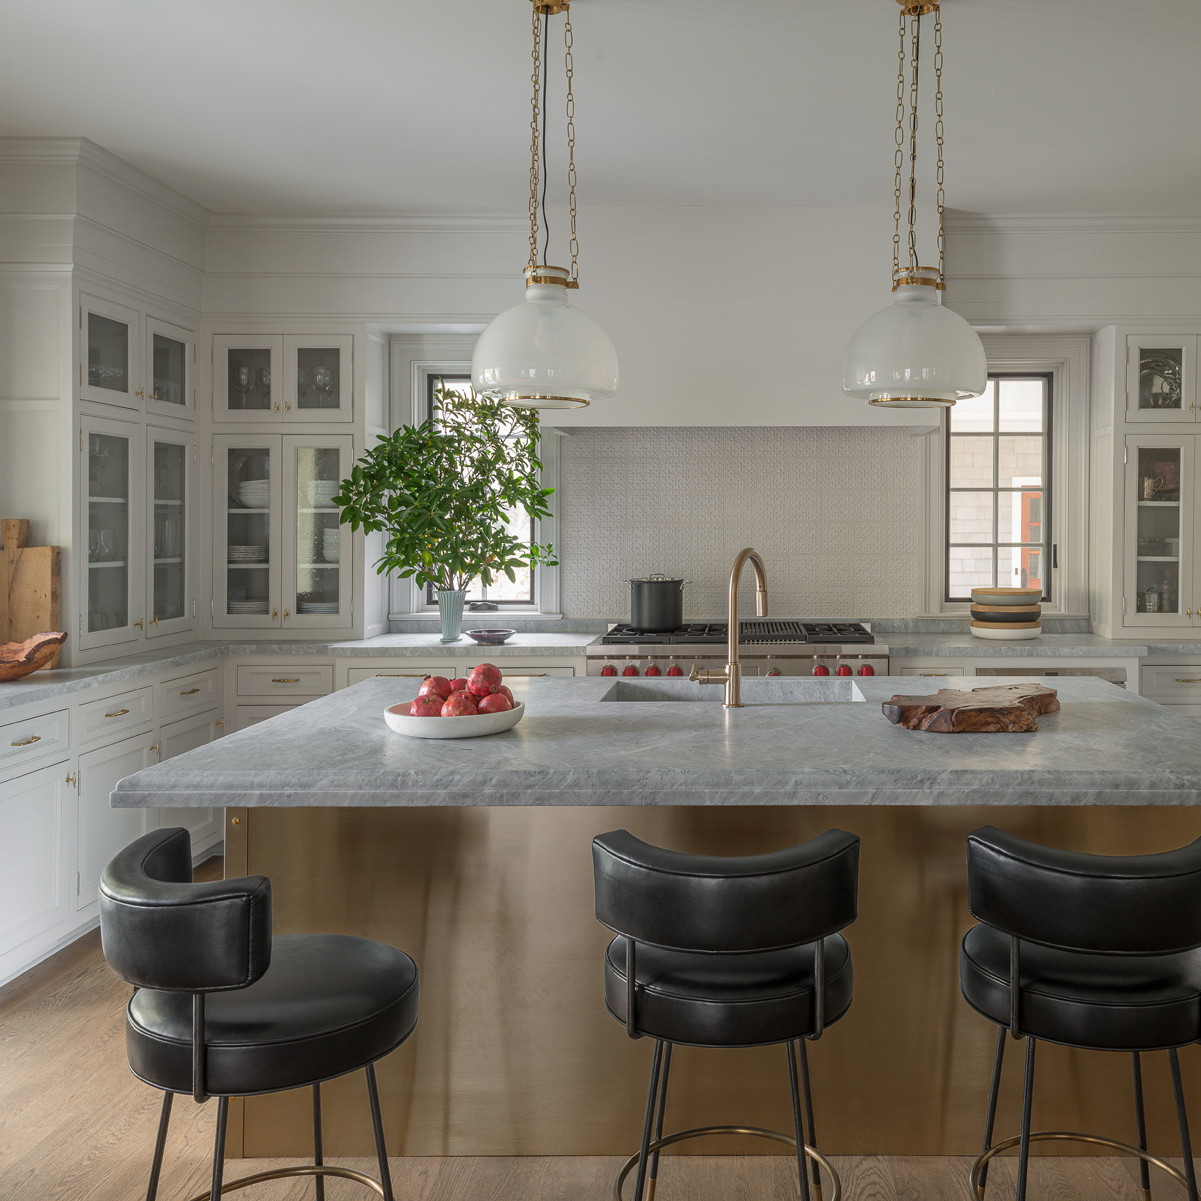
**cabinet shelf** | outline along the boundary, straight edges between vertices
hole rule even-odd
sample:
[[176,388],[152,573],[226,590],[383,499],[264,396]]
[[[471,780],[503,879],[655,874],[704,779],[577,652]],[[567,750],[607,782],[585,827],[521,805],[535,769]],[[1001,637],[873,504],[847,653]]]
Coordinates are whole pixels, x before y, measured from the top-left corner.
[[1136,557],[1138,562],[1157,562],[1178,563],[1180,560],[1178,556],[1140,555]]
[[1146,507],[1170,507],[1179,508],[1180,504],[1180,500],[1172,501],[1139,500],[1137,505],[1141,508]]
[[152,560],[155,565],[164,565],[179,564],[183,562],[182,557],[175,556],[177,557],[157,557]]
[[98,504],[125,504],[129,503],[127,497],[113,497],[89,496],[89,503]]
[[252,514],[265,514],[270,512],[270,508],[252,508],[239,507],[228,509],[228,513],[232,515],[237,514],[251,515]]
[[181,499],[171,499],[155,498],[154,503],[157,506],[182,506],[183,502]]
[[226,564],[228,569],[253,570],[267,570],[271,566],[269,562],[247,563],[230,562]]
[[118,561],[104,561],[90,562],[88,565],[91,570],[107,568],[123,568],[127,566],[126,560]]
[[301,562],[296,564],[298,569],[310,569],[337,570],[341,564],[336,563],[322,562]]

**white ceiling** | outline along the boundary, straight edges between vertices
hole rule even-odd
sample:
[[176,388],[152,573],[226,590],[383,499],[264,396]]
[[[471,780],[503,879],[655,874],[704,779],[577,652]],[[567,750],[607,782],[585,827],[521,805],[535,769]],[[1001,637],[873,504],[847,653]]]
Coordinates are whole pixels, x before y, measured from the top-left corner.
[[[528,163],[529,0],[192,0],[41,0],[6,5],[0,18],[0,135],[86,136],[214,211],[300,215],[524,213]],[[892,0],[574,0],[580,201],[586,205],[721,206],[846,206],[891,203],[897,9]],[[989,214],[1201,215],[1201,3],[1194,0],[945,0],[948,207]],[[562,18],[551,18],[554,44]]]

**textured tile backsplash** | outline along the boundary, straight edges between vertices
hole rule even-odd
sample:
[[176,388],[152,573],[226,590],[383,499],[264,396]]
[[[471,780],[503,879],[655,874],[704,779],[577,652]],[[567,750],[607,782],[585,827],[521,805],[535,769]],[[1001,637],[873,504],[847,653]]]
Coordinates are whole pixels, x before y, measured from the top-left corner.
[[[754,545],[765,558],[773,614],[810,618],[910,616],[922,610],[922,439],[903,429],[781,427],[586,429],[561,440],[561,488],[557,497],[562,610],[566,616],[629,619],[629,578],[657,572],[685,578],[685,619],[718,618],[725,614],[727,580],[734,556],[743,546]],[[742,612],[754,614],[750,570],[742,592]]]

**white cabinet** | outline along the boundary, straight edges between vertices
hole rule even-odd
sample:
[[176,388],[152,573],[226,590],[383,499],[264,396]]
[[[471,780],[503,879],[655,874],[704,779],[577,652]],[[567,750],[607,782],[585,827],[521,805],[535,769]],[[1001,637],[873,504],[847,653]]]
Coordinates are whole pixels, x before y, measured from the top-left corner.
[[324,436],[253,434],[214,437],[214,569],[213,626],[218,629],[282,628],[289,631],[349,629],[352,622],[351,564],[352,544],[349,528],[341,525],[331,499],[352,465],[353,439],[348,435]]
[[583,657],[546,656],[512,657],[489,655],[487,647],[476,647],[471,650],[456,648],[452,657],[439,658],[395,657],[373,660],[351,659],[337,659],[337,687],[345,687],[370,678],[394,678],[401,682],[407,681],[415,697],[417,686],[426,675],[439,675],[450,678],[466,675],[471,667],[483,661],[495,662],[500,668],[505,680],[514,681],[536,678],[585,676],[586,664]]
[[1197,400],[1197,363],[1198,337],[1191,334],[1157,334],[1153,335],[1128,335],[1127,340],[1126,391],[1126,422],[1131,423],[1195,423],[1201,416]]
[[311,423],[348,422],[353,419],[353,336],[346,334],[216,334],[213,339],[214,421],[218,423]]
[[[225,732],[218,712],[214,710],[169,723],[160,727],[157,743],[159,761],[163,761],[216,740]],[[216,808],[197,808],[158,809],[154,811],[156,828],[183,826],[190,831],[193,856],[217,843],[222,836],[223,810]]]

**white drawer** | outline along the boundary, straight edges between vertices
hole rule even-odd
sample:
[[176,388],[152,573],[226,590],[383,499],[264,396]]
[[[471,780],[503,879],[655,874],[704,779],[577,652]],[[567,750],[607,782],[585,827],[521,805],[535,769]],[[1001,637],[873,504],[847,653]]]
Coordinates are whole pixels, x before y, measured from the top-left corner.
[[323,695],[333,689],[333,664],[303,665],[237,665],[236,670],[236,691],[239,696]]
[[1201,665],[1188,666],[1148,665],[1141,669],[1141,694],[1149,699],[1177,704],[1201,704]]
[[950,677],[963,677],[966,673],[964,668],[960,666],[918,666],[893,661],[890,666],[889,675],[939,678]]
[[105,699],[84,703],[79,706],[79,740],[81,744],[103,738],[107,741],[130,732],[151,721],[153,716],[153,688],[146,687]]
[[263,721],[290,711],[298,707],[297,705],[265,705],[250,704],[235,706],[233,731],[236,732]]
[[377,678],[392,678],[419,681],[428,675],[439,675],[452,679],[459,675],[462,666],[454,664],[422,664],[410,665],[406,663],[390,667],[351,667],[347,669],[347,679],[349,686],[366,679]]
[[160,721],[168,721],[176,717],[219,704],[219,671],[215,668],[205,670],[162,682],[157,687],[156,714]]
[[35,766],[48,760],[59,754],[66,755],[69,750],[69,710],[60,710],[5,724],[0,726],[0,775],[7,776],[23,772],[27,766]]

